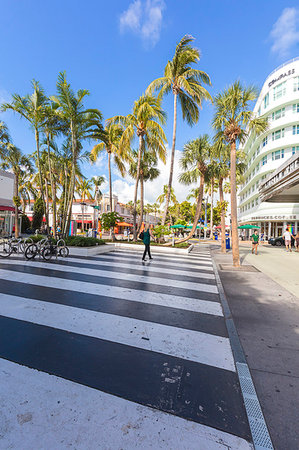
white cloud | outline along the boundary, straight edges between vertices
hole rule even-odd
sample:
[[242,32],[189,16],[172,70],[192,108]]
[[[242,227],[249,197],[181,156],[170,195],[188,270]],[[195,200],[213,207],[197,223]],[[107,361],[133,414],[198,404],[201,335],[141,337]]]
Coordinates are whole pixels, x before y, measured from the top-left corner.
[[272,53],[277,53],[281,58],[287,57],[294,46],[299,43],[299,9],[294,7],[290,8],[291,7],[283,9],[282,13],[276,22],[273,26],[270,35],[270,37],[273,42],[271,49]]
[[152,46],[155,46],[159,40],[162,25],[163,15],[163,11],[165,8],[165,4],[164,0],[136,0],[130,4],[127,10],[122,13],[120,17],[120,29],[122,33],[128,30],[141,37],[144,42]]
[[[157,198],[162,192],[164,184],[168,184],[170,164],[170,157],[165,165],[159,160],[158,166],[160,173],[159,177],[153,181],[145,183],[144,194],[145,192],[145,203],[152,203],[156,202]],[[175,156],[174,167],[173,186],[175,194],[179,202],[184,201],[192,188],[197,187],[196,184],[188,186],[179,183],[178,178],[180,172],[179,161],[183,152],[176,150]],[[120,202],[125,203],[133,199],[134,193],[134,181],[129,177],[125,177],[125,179],[119,179],[113,182],[113,193],[117,195]]]

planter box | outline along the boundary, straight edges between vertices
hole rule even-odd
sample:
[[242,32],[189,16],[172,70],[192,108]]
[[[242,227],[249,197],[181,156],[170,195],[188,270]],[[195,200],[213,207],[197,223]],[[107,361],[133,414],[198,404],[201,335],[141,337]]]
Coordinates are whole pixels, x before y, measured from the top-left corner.
[[113,244],[103,244],[105,245],[101,245],[89,247],[80,247],[70,246],[69,248],[70,252],[70,256],[80,256],[84,257],[89,256],[93,256],[104,253],[110,252],[115,250],[115,245]]
[[[175,254],[188,255],[189,251],[189,247],[183,248],[168,247],[156,246],[151,246],[151,253]],[[128,250],[134,250],[134,251],[138,250],[141,252],[145,251],[144,250],[144,245],[132,244],[120,243],[116,242],[118,243],[115,243],[115,250],[119,249],[120,248]]]

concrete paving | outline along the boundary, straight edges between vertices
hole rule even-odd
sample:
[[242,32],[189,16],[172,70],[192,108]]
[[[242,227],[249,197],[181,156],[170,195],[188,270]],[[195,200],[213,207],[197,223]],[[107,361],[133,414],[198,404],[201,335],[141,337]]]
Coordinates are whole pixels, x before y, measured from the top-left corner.
[[[261,271],[249,272],[218,270],[239,336],[242,344],[274,446],[275,450],[297,450],[299,446],[299,430],[298,419],[299,397],[299,299],[291,292],[298,292],[298,270],[299,254],[290,254],[281,249],[265,247],[259,247],[260,256],[250,255],[248,247],[241,247],[241,255],[245,264],[253,263]],[[213,245],[213,257],[219,268],[219,264],[231,264],[231,254],[219,254],[219,247]]]

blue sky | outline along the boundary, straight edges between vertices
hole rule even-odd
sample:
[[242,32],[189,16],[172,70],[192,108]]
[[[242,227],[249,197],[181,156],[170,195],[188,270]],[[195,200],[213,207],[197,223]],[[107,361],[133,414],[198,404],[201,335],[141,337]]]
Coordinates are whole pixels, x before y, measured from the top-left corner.
[[[212,82],[211,94],[215,94],[237,79],[247,84],[254,84],[261,87],[269,72],[282,63],[299,55],[299,9],[296,2],[290,3],[278,0],[269,2],[253,1],[249,2],[216,0],[208,2],[199,0],[116,0],[108,2],[92,0],[83,2],[78,0],[50,1],[27,0],[9,1],[1,0],[0,45],[1,49],[0,102],[9,101],[11,92],[24,95],[30,91],[30,79],[38,79],[50,96],[54,93],[58,71],[65,70],[69,81],[74,89],[87,88],[91,94],[86,103],[87,107],[99,108],[107,119],[116,114],[128,114],[134,101],[142,94],[150,82],[162,74],[167,60],[172,57],[176,44],[184,34],[191,34],[196,38],[195,45],[202,51],[199,67],[210,75]],[[9,127],[14,143],[26,153],[34,151],[34,136],[26,123],[10,112],[0,114],[0,119],[5,121]],[[178,158],[185,142],[205,132],[211,133],[210,125],[213,109],[211,105],[204,104],[198,124],[191,128],[179,118],[177,140]],[[122,201],[128,201],[132,191],[132,179],[120,180],[118,174],[114,172],[114,188]],[[166,183],[168,167],[161,167],[161,177],[146,188],[146,199],[153,202],[161,190],[161,186]],[[89,177],[98,174],[107,174],[106,161],[103,157],[95,167],[84,166],[85,175]],[[172,129],[172,96],[162,103],[168,115],[168,121],[165,129],[168,140],[171,141]],[[188,188],[182,187],[175,180],[175,186],[179,199],[183,200]],[[85,143],[86,149],[91,148],[91,144]]]

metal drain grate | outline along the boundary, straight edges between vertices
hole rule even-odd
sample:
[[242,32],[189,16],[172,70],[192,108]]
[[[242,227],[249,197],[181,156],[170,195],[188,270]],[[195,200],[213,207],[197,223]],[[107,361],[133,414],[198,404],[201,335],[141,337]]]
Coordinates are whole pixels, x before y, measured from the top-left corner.
[[250,426],[254,444],[255,450],[273,449],[271,441],[265,421],[263,415],[256,393],[250,373],[247,364],[243,363],[236,362],[237,369],[246,410]]

